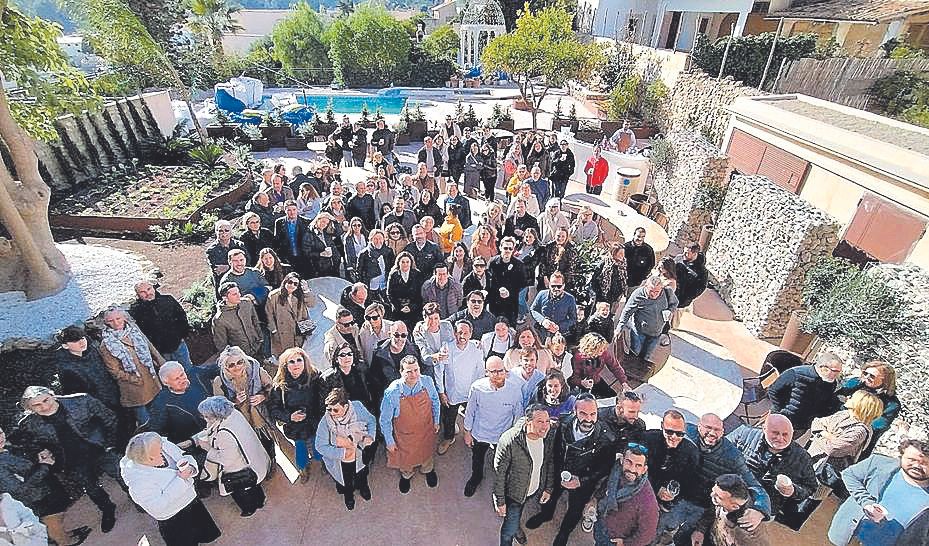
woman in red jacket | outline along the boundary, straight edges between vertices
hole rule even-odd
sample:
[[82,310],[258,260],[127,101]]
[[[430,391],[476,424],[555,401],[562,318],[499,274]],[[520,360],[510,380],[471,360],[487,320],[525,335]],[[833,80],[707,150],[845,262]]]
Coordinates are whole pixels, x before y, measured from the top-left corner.
[[587,160],[584,171],[587,176],[586,183],[586,192],[590,194],[599,195],[601,194],[603,183],[607,177],[609,166],[607,161],[601,157],[601,147],[598,145],[593,148],[593,155]]

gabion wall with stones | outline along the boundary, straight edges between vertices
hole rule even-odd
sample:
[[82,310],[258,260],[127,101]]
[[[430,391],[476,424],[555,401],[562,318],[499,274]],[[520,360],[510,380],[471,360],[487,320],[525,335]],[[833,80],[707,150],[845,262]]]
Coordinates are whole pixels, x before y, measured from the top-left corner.
[[655,175],[653,187],[668,219],[667,233],[671,239],[681,246],[689,242],[698,240],[702,226],[710,222],[711,216],[708,211],[698,208],[700,204],[701,188],[709,184],[725,185],[729,169],[728,158],[718,152],[718,148],[700,134],[692,130],[678,130],[668,134],[665,139],[675,151],[676,159],[670,171],[663,170]]
[[697,129],[717,146],[721,145],[731,115],[724,109],[738,97],[764,95],[755,88],[745,86],[729,77],[718,80],[699,70],[693,72],[680,74],[673,88],[665,124],[662,129],[666,132],[689,128]]
[[752,334],[764,338],[782,337],[791,311],[800,308],[803,281],[808,270],[823,256],[831,252],[838,242],[838,224],[829,215],[776,185],[766,177],[737,175],[732,178],[707,255],[708,267],[715,277],[720,295]]

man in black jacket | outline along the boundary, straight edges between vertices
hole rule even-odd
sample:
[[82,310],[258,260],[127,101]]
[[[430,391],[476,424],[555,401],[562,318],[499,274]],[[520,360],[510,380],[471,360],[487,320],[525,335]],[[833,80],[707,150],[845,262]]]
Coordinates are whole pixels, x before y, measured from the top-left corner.
[[604,423],[610,430],[614,437],[614,451],[617,456],[623,455],[629,442],[641,443],[641,438],[646,428],[645,422],[639,416],[643,402],[642,398],[635,391],[626,391],[616,397],[615,407],[601,407],[598,412],[598,419]]
[[[686,422],[683,414],[674,409],[668,409],[663,415],[661,429],[645,431],[641,437],[642,443],[647,447],[651,464],[649,470],[649,481],[659,501],[666,507],[695,483],[691,477],[699,462],[699,452],[695,444],[686,438]],[[669,494],[667,486],[672,480],[678,483],[681,492],[674,496]]]
[[404,323],[398,320],[390,325],[388,339],[380,342],[372,357],[372,361],[367,373],[369,389],[373,399],[382,399],[385,388],[393,381],[400,378],[400,362],[406,356],[411,355],[415,357],[419,363],[423,374],[435,379],[434,367],[425,365],[417,347],[409,337],[408,329]]
[[676,295],[679,301],[679,308],[687,307],[706,289],[708,280],[708,272],[705,265],[705,257],[701,252],[700,243],[692,242],[685,247],[683,254],[676,259],[675,267],[677,279]]
[[376,122],[376,127],[372,134],[370,143],[372,149],[381,152],[386,161],[391,161],[393,158],[393,153],[395,138],[391,130],[386,128],[386,123],[384,119],[378,119]]
[[368,293],[367,286],[363,283],[357,282],[344,288],[340,296],[340,304],[351,312],[356,325],[360,328],[365,324],[365,309],[368,304]]
[[444,261],[444,256],[441,250],[437,244],[427,240],[425,228],[419,224],[415,224],[412,228],[411,234],[412,238],[411,242],[407,244],[404,250],[412,255],[417,268],[422,272],[426,274],[434,270],[436,264]]
[[768,391],[768,397],[771,403],[771,413],[778,413],[786,416],[791,422],[795,431],[795,437],[800,438],[808,431],[814,418],[828,415],[834,412],[834,408],[839,405],[836,393],[837,379],[842,375],[843,361],[834,354],[826,352],[817,357],[816,364],[796,366],[782,373]]
[[473,290],[465,295],[465,307],[450,316],[447,320],[453,324],[461,320],[467,320],[472,326],[472,339],[480,340],[483,335],[493,330],[496,321],[494,315],[485,308],[485,292],[478,290]]
[[814,473],[811,457],[805,449],[792,440],[794,431],[790,422],[785,416],[778,414],[770,414],[761,429],[743,425],[727,435],[740,451],[753,474],[765,489],[771,499],[772,511],[776,518],[786,511],[795,511],[798,503],[812,494],[817,488],[817,480]]
[[526,527],[532,530],[552,519],[559,498],[564,489],[568,489],[568,505],[557,534],[553,542],[553,546],[564,546],[583,514],[584,507],[590,499],[601,479],[609,474],[615,461],[614,438],[608,425],[599,421],[596,397],[588,393],[583,393],[577,397],[573,414],[562,418],[555,432],[555,475],[568,471],[571,475],[570,480],[555,482],[551,500],[543,506],[540,512],[527,520]]
[[348,116],[343,116],[341,124],[333,134],[333,138],[339,145],[342,151],[342,157],[344,166],[349,167],[353,165],[351,148],[354,135],[353,128]]
[[129,313],[142,331],[163,357],[165,361],[174,360],[190,366],[191,362],[188,348],[185,339],[190,332],[190,328],[186,313],[174,297],[166,294],[161,294],[149,281],[140,281],[135,286],[137,300],[129,307]]
[[424,146],[417,152],[417,162],[425,164],[430,175],[437,176],[441,175],[444,167],[442,154],[438,149],[433,146],[433,138],[428,136],[424,138]]
[[407,233],[411,233],[412,228],[417,224],[417,219],[413,212],[406,210],[406,200],[400,196],[396,196],[393,201],[393,210],[389,213],[384,215],[381,220],[381,228],[384,229],[391,224],[395,222],[401,224]]
[[309,229],[309,224],[307,220],[298,216],[298,209],[295,201],[287,201],[284,205],[285,216],[276,220],[274,226],[274,248],[281,260],[290,264],[295,271],[305,278],[307,273],[307,262],[302,253],[303,240]]
[[516,238],[507,236],[502,239],[500,245],[500,254],[492,258],[488,264],[487,273],[490,278],[490,292],[487,297],[490,309],[495,315],[508,317],[512,324],[516,322],[518,307],[518,295],[521,289],[528,284],[522,262],[517,258],[513,256],[516,245]]
[[653,268],[655,267],[656,261],[654,249],[645,241],[646,231],[644,227],[639,227],[635,229],[633,239],[624,244],[625,255],[627,270],[627,296],[641,284],[648,276]]
[[376,206],[373,196],[368,193],[367,183],[363,180],[356,182],[356,193],[347,201],[345,214],[346,218],[352,218],[357,217],[361,219],[365,227],[369,231],[375,229],[376,225]]
[[526,201],[520,197],[516,197],[515,209],[512,215],[508,216],[505,221],[503,233],[504,236],[513,236],[521,241],[526,229],[532,228],[539,234],[539,227],[538,220],[533,216],[527,213]]
[[575,168],[575,158],[573,153],[570,149],[566,140],[561,140],[559,144],[559,150],[551,154],[551,171],[549,177],[553,190],[553,197],[564,198],[566,188],[569,178],[573,175]]

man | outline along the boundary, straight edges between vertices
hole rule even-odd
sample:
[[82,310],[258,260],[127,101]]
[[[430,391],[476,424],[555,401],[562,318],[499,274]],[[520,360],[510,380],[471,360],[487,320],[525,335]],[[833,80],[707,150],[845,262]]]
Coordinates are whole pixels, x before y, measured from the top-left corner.
[[393,223],[400,223],[403,227],[406,233],[410,233],[414,226],[417,225],[417,219],[413,212],[406,210],[406,200],[400,196],[396,196],[393,201],[393,207],[392,211],[382,217],[381,222],[381,228],[385,229]]
[[689,469],[691,486],[685,487],[681,482],[681,498],[669,511],[660,516],[659,532],[666,534],[673,534],[675,544],[679,546],[690,544],[690,536],[696,524],[706,509],[710,507],[710,494],[716,478],[725,473],[733,473],[739,475],[749,486],[753,499],[743,512],[738,522],[748,532],[754,531],[763,520],[771,518],[770,498],[749,469],[741,453],[724,435],[723,422],[718,416],[708,413],[701,417],[697,425],[687,424],[687,437],[698,447],[700,454],[700,461],[696,468]]
[[503,235],[514,237],[521,240],[526,229],[533,228],[538,234],[539,226],[537,219],[533,216],[527,213],[527,204],[525,199],[517,196],[514,207],[515,207],[514,213],[507,218],[504,225]]
[[[548,203],[551,196],[549,181],[543,178],[542,175],[541,169],[538,165],[534,165],[530,171],[530,177],[524,180],[529,184],[540,205],[544,203]],[[545,244],[548,242],[543,239],[540,244]]]
[[269,292],[268,282],[257,270],[247,267],[247,257],[245,251],[238,249],[229,250],[228,259],[231,268],[221,277],[220,284],[235,283],[242,295],[251,296],[256,303],[256,310],[263,309]]
[[467,126],[462,128],[462,135],[461,139],[462,145],[465,150],[470,150],[471,143],[477,143],[480,148],[481,141],[476,135],[472,134],[472,128]]
[[650,276],[643,285],[633,291],[624,306],[617,324],[630,327],[630,342],[629,353],[647,361],[658,342],[665,324],[678,305],[677,298],[670,290],[666,290],[659,276]]
[[518,297],[520,290],[528,284],[525,269],[521,261],[513,256],[516,246],[516,240],[513,236],[503,237],[500,243],[500,254],[492,258],[488,264],[487,273],[490,279],[490,283],[493,288],[488,294],[488,301],[490,309],[494,314],[505,316],[515,324],[519,306]]
[[435,302],[439,304],[439,313],[441,318],[446,319],[459,310],[462,299],[462,285],[448,274],[448,266],[444,261],[440,261],[433,267],[434,275],[426,280],[421,289],[423,302]]
[[347,115],[342,117],[341,124],[332,135],[334,140],[338,143],[342,153],[343,165],[350,168],[354,163],[351,152],[353,137],[353,128]]
[[389,331],[393,322],[384,318],[385,314],[385,307],[380,303],[376,302],[370,304],[365,308],[364,323],[361,327],[359,333],[359,339],[361,346],[361,354],[366,366],[370,366],[373,358],[374,352],[380,343],[389,338]]
[[640,286],[640,285],[649,275],[656,265],[656,261],[654,249],[645,241],[646,231],[644,227],[637,227],[634,231],[634,236],[632,240],[625,243],[624,247],[627,271],[627,295]]
[[464,488],[464,496],[472,497],[483,478],[486,453],[492,444],[496,444],[502,435],[523,413],[522,391],[519,385],[511,381],[507,381],[507,371],[501,358],[496,356],[490,356],[485,363],[485,377],[474,382],[470,388],[464,420],[464,442],[472,451],[471,475]]
[[451,136],[462,137],[462,132],[460,126],[453,119],[451,115],[446,115],[444,124],[439,129],[439,133],[443,138],[447,142]]
[[540,233],[540,244],[546,245],[557,239],[557,234],[559,230],[564,229],[567,233],[570,229],[569,221],[567,217],[560,209],[561,202],[558,198],[552,197],[546,204],[545,211],[541,214],[539,219]]
[[929,443],[925,439],[904,438],[899,445],[900,460],[875,454],[842,471],[842,479],[851,496],[840,507],[833,518],[828,534],[830,542],[837,546],[846,546],[853,538],[857,538],[863,546],[895,546],[924,545],[929,543]]
[[295,201],[287,201],[284,205],[284,217],[277,219],[274,224],[274,249],[282,260],[290,264],[303,278],[307,278],[307,269],[308,265],[302,253],[303,240],[309,229],[309,222],[298,215],[298,209]]
[[[696,484],[691,475],[699,463],[699,451],[694,443],[686,438],[686,422],[683,414],[673,408],[665,411],[659,430],[647,430],[641,435],[642,443],[647,448],[652,460],[649,478],[652,488],[663,505],[663,509],[667,509],[676,497]],[[677,495],[669,494],[668,485],[672,481],[678,484],[680,491]]]
[[[299,189],[303,183],[309,183],[316,189],[319,185],[319,180],[315,180],[303,172],[303,168],[298,165],[291,168],[292,175],[292,179],[289,184],[289,187],[294,195],[299,195]],[[317,192],[321,195],[323,194],[317,188]],[[268,225],[262,224],[263,227],[268,227]]]
[[603,407],[598,410],[598,420],[608,427],[614,438],[614,452],[617,458],[624,452],[629,442],[642,442],[642,437],[646,429],[645,423],[639,416],[643,402],[642,398],[634,391],[626,391],[617,396],[614,407]]
[[526,502],[538,494],[538,503],[543,507],[549,502],[556,474],[554,468],[554,435],[549,433],[551,422],[544,405],[534,404],[525,409],[524,416],[511,428],[501,435],[495,453],[493,462],[495,473],[493,493],[493,502],[498,515],[502,518],[500,546],[512,546],[514,538],[524,545],[527,541],[525,535],[520,526],[520,521]]
[[135,285],[137,300],[129,307],[129,313],[141,330],[152,343],[165,360],[174,360],[179,361],[187,365],[191,365],[189,353],[185,338],[191,332],[186,313],[173,296],[159,293],[152,283],[142,280]]
[[749,488],[741,477],[735,474],[723,474],[717,478],[710,494],[712,505],[707,509],[690,537],[689,546],[765,546],[769,544],[767,534],[763,524],[750,531],[739,525],[738,521],[743,513],[751,506],[751,494]]
[[676,295],[679,301],[679,308],[686,308],[707,288],[708,274],[705,257],[702,253],[699,243],[691,242],[685,248],[683,254],[675,259],[675,267],[677,280]]
[[[401,377],[400,370],[400,364],[405,356],[414,356],[418,363],[422,362],[420,354],[414,343],[411,342],[406,325],[401,321],[394,321],[389,328],[389,340],[380,343],[373,356],[370,369],[367,374],[372,397],[376,398],[383,393],[389,383]],[[434,378],[434,370],[429,368],[424,375]]]
[[617,129],[610,138],[610,142],[615,150],[619,151],[621,153],[625,153],[630,149],[636,147],[636,138],[634,132],[630,129],[628,120],[624,120],[621,128]]
[[559,150],[551,154],[551,167],[550,178],[554,195],[559,198],[564,198],[567,184],[570,177],[573,176],[575,168],[575,158],[573,153],[570,149],[566,140],[562,139],[559,144]]
[[[441,250],[437,244],[426,239],[426,231],[421,224],[415,224],[412,228],[412,241],[405,246],[404,250],[412,255],[417,268],[421,271],[426,272],[434,271],[436,264],[440,263],[444,264],[444,257]],[[443,315],[444,319],[450,315]],[[425,303],[431,300],[424,300]],[[456,307],[452,312],[458,309]]]
[[351,312],[353,318],[356,324],[360,329],[365,323],[365,308],[367,303],[368,295],[367,286],[363,283],[357,282],[344,288],[340,296],[340,304]]
[[472,326],[472,338],[479,341],[483,335],[494,330],[495,317],[484,307],[485,297],[484,291],[474,290],[467,294],[466,304],[465,308],[458,311],[451,315],[448,320],[454,324],[461,320],[467,320]]
[[768,397],[771,404],[771,413],[778,413],[787,417],[793,425],[795,437],[800,438],[808,431],[814,418],[828,415],[834,412],[834,408],[840,405],[836,394],[837,382],[843,371],[843,360],[830,352],[823,352],[818,357],[815,364],[796,366],[783,372],[768,390]]
[[436,148],[434,148],[432,137],[426,136],[424,139],[424,146],[417,153],[417,163],[425,163],[428,173],[433,176],[439,176],[443,169],[443,160],[441,152]]
[[246,250],[244,245],[240,240],[232,238],[232,224],[227,220],[218,220],[214,225],[214,232],[216,236],[216,241],[207,247],[206,253],[213,275],[214,285],[218,287],[220,279],[229,269],[228,252],[233,249],[237,249]]
[[582,393],[577,398],[573,414],[562,417],[555,430],[555,471],[557,476],[567,472],[571,474],[570,479],[556,482],[550,503],[544,506],[540,512],[527,521],[526,528],[533,529],[552,519],[559,499],[564,490],[568,490],[568,505],[553,543],[554,546],[564,546],[582,517],[584,509],[602,479],[609,473],[616,459],[614,448],[615,440],[608,426],[598,419],[597,400],[590,393]]
[[422,313],[423,320],[419,321],[414,327],[412,337],[421,357],[423,364],[423,369],[433,369],[433,374],[440,397],[444,394],[444,384],[435,373],[438,364],[445,361],[448,356],[449,346],[455,342],[454,328],[451,323],[440,319],[438,309],[438,304],[431,302],[424,305]]
[[537,367],[538,355],[537,351],[533,346],[525,349],[519,349],[519,364],[510,370],[509,380],[514,382],[520,386],[523,397],[523,404],[527,405],[531,399],[535,396],[538,386],[545,378],[545,374],[540,371]]
[[159,370],[159,375],[163,388],[152,402],[150,411],[151,417],[144,427],[148,430],[155,431],[183,449],[190,450],[196,447],[195,436],[206,428],[206,423],[197,408],[202,401],[212,395],[210,385],[219,372],[218,368],[215,364],[210,366],[184,366],[174,361],[168,361]]
[[400,478],[398,488],[402,494],[409,493],[411,486],[411,479],[417,467],[426,478],[427,485],[433,489],[437,484],[437,477],[434,467],[434,455],[437,434],[440,426],[440,401],[432,378],[420,375],[418,360],[412,354],[403,358],[400,364],[400,378],[392,381],[385,391],[380,408],[380,423],[387,451],[387,467],[400,470]]
[[778,414],[769,414],[762,428],[754,428],[743,425],[726,436],[741,452],[749,468],[768,494],[771,500],[773,514],[778,517],[786,508],[795,512],[797,503],[808,497],[816,491],[818,485],[813,469],[811,457],[806,450],[792,440],[794,431],[790,422],[785,416]]
[[574,296],[565,291],[565,283],[564,276],[556,270],[549,278],[549,288],[539,291],[535,298],[531,307],[531,315],[539,326],[550,334],[560,333],[564,336],[568,335],[577,322],[577,304]]
[[118,468],[119,454],[114,448],[117,434],[117,416],[99,401],[85,393],[58,397],[51,389],[40,386],[29,386],[21,396],[21,404],[26,413],[18,423],[13,435],[14,443],[22,447],[29,459],[42,464],[51,465],[53,473],[61,475],[68,486],[75,488],[72,496],[79,497],[81,490],[85,491],[90,499],[102,512],[101,531],[107,533],[114,528],[116,507],[100,483],[100,477],[104,473],[117,480],[124,487]]
[[461,224],[462,229],[466,230],[473,224],[470,202],[466,196],[460,192],[458,184],[455,180],[450,178],[446,183],[446,190],[447,194],[443,199],[441,205],[443,212],[447,213],[449,205],[458,205],[459,209],[458,218]]
[[471,385],[483,376],[483,355],[477,343],[471,341],[472,329],[468,320],[461,320],[455,323],[454,343],[449,346],[446,358],[436,362],[435,370],[437,386],[440,391],[442,425],[443,433],[437,451],[439,455],[444,455],[455,441],[456,423],[459,412],[467,401]]
[[284,185],[284,178],[279,174],[274,174],[271,179],[271,184],[264,192],[269,198],[271,205],[275,207],[281,205],[287,201],[296,199],[293,190],[289,187]]
[[[335,351],[342,343],[348,343],[357,356],[361,354],[361,349],[360,332],[359,327],[355,323],[351,311],[343,307],[339,307],[336,312],[336,319],[332,327],[326,333],[324,337],[324,350],[323,355],[326,363],[332,362],[332,358]],[[359,363],[361,371],[366,371],[366,363]]]
[[[528,167],[523,163],[519,163],[515,171],[506,184],[506,192],[511,198],[518,195],[521,187],[527,182],[530,176]],[[530,189],[531,194],[531,186],[527,185]]]
[[361,180],[356,183],[356,193],[347,201],[345,209],[345,216],[349,218],[359,217],[365,227],[369,231],[375,229],[377,216],[374,197],[368,193],[367,181]]
[[596,515],[596,521],[593,527],[594,538],[596,546],[646,546],[655,540],[659,509],[653,490],[648,485],[648,452],[645,447],[638,444],[629,444],[621,460],[616,461],[608,478],[602,481],[594,496],[585,508],[584,514]]
[[227,283],[220,286],[219,293],[220,299],[217,304],[217,311],[212,321],[213,339],[215,347],[220,350],[228,346],[239,346],[251,357],[261,360],[263,336],[253,300],[248,297],[243,297],[235,283]]
[[[389,161],[393,159],[393,153],[395,137],[392,131],[386,127],[386,121],[381,118],[376,121],[376,127],[371,136],[371,140],[370,144],[372,149],[381,152],[384,158]],[[369,155],[373,156],[373,152]]]

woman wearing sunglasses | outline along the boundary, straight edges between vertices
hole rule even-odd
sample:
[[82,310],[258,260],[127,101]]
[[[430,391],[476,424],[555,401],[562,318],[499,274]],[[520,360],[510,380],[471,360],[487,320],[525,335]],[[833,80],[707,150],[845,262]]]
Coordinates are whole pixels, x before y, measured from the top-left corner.
[[326,413],[320,422],[315,441],[316,450],[321,453],[327,470],[336,483],[336,490],[343,495],[345,505],[349,511],[355,508],[354,493],[356,489],[364,500],[371,500],[371,494],[367,479],[368,469],[363,450],[373,445],[376,432],[376,420],[360,401],[349,400],[344,390],[336,388],[325,397]]
[[293,347],[284,351],[278,359],[278,367],[269,396],[268,403],[271,416],[283,426],[284,435],[295,443],[295,465],[300,472],[300,482],[305,483],[309,480],[310,463],[312,456],[310,450],[322,413],[321,386],[320,373],[311,363],[308,356],[301,348]]

